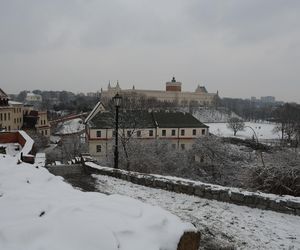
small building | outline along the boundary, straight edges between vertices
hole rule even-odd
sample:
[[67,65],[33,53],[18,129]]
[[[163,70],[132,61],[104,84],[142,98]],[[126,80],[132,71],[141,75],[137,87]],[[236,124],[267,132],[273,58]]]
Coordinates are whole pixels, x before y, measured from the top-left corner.
[[[209,134],[209,127],[203,124],[189,113],[165,111],[132,110],[123,110],[119,115],[119,135],[124,138],[132,138],[145,141],[145,143],[150,140],[164,140],[169,142],[172,148],[176,149],[190,149],[195,139]],[[86,137],[88,144],[89,152],[91,156],[98,160],[105,160],[112,151],[114,146],[115,126],[115,122],[114,113],[106,110],[100,101],[85,121],[86,127]]]
[[47,137],[50,137],[50,124],[49,124],[46,111],[39,111],[35,110],[33,106],[29,105],[24,105],[23,103],[12,101],[10,101],[8,95],[0,88],[0,126],[1,130],[10,131],[15,131],[23,129],[26,130],[33,130]]
[[10,101],[8,96],[0,87],[0,129],[3,130],[8,131],[17,130],[21,129],[23,122],[23,114],[22,110],[23,104],[18,102]]
[[42,96],[38,94],[36,94],[29,92],[28,94],[27,92],[26,100],[25,98],[26,102],[30,103],[41,102],[42,102]]
[[23,125],[23,129],[27,131],[34,131],[44,136],[49,138],[50,136],[50,127],[51,129],[49,122],[48,123],[47,112],[45,111],[40,111],[32,110],[30,107],[26,106],[28,107],[24,107],[24,114],[23,118],[24,120]]

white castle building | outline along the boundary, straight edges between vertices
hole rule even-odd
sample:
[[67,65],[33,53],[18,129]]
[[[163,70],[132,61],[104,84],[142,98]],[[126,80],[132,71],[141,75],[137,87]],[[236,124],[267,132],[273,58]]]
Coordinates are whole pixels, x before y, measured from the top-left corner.
[[180,105],[186,106],[192,103],[194,105],[208,106],[213,105],[218,98],[218,93],[208,93],[204,86],[198,86],[194,92],[182,92],[182,83],[175,80],[174,76],[171,81],[166,83],[166,91],[160,90],[149,90],[135,89],[134,85],[131,89],[121,89],[118,81],[116,85],[117,86],[113,87],[109,83],[106,91],[101,89],[101,98],[106,99],[111,99],[116,93],[135,96],[138,95],[142,95],[148,98],[155,98],[160,101],[167,102],[176,102]]

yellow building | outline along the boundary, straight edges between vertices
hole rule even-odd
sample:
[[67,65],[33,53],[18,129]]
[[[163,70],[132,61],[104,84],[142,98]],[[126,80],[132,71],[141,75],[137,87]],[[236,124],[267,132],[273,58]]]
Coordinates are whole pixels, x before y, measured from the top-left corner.
[[32,106],[24,106],[23,103],[18,102],[10,101],[8,96],[0,87],[0,128],[1,128],[7,131],[14,131],[23,129],[28,130],[34,130],[43,135],[50,138],[50,124],[49,124],[46,111],[35,111]]
[[21,129],[21,128],[23,124],[23,108],[22,110],[23,105],[22,103],[10,101],[6,93],[0,88],[0,128],[4,129],[7,131],[17,130]]

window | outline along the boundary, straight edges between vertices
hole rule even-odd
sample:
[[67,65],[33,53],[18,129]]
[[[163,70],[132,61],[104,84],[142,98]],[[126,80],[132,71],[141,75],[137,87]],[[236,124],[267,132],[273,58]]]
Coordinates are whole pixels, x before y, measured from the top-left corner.
[[2,112],[0,115],[0,119],[2,122],[3,117]]
[[185,148],[185,144],[181,144],[181,149],[184,150]]
[[15,125],[17,122],[15,117],[14,120]]
[[96,133],[97,135],[97,137],[101,137],[101,131],[98,130]]
[[102,147],[100,146],[102,145],[96,145],[96,152],[101,152]]
[[10,120],[10,113],[8,113],[8,120]]
[[127,133],[127,137],[131,137],[131,130],[128,130]]
[[45,130],[45,135],[47,135],[47,130]]
[[184,136],[185,134],[185,130],[183,129],[181,129],[181,136]]
[[139,129],[137,132],[137,137],[141,137],[141,131]]
[[9,132],[11,129],[11,127],[9,125],[8,128]]
[[193,129],[193,135],[196,135],[196,129]]
[[172,136],[175,136],[176,134],[176,132],[174,128],[172,131]]
[[149,130],[149,136],[153,136],[153,130]]
[[162,130],[162,136],[166,136],[166,130]]
[[44,135],[44,131],[42,129],[41,134]]
[[4,113],[4,119],[6,122],[6,113]]
[[202,135],[205,135],[205,129],[202,129]]

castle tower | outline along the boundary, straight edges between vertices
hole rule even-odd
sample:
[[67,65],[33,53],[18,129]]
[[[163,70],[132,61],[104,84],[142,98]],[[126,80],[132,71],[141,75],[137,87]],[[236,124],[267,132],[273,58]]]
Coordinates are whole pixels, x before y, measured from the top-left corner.
[[181,92],[181,87],[182,83],[181,82],[177,82],[174,76],[171,81],[172,82],[166,82],[166,91],[170,91]]

